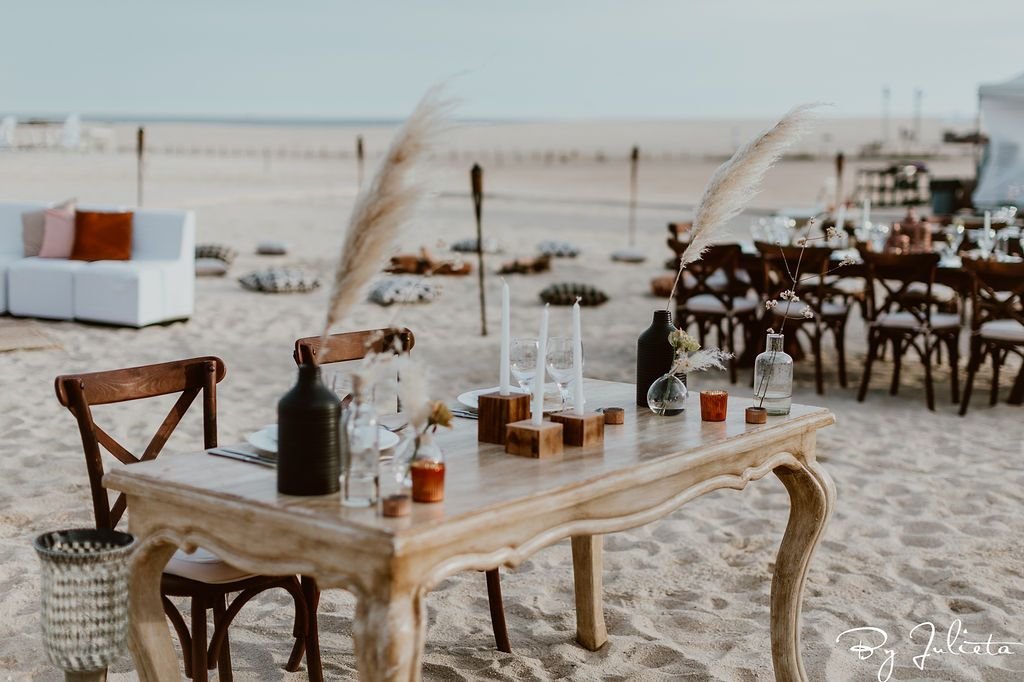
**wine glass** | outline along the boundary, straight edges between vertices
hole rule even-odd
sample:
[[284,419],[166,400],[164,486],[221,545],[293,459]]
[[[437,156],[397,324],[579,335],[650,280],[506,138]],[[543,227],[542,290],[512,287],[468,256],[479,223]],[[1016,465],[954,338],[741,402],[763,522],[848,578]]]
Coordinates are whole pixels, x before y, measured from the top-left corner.
[[965,236],[965,228],[962,221],[948,227],[945,234],[947,242],[951,250],[951,256],[954,256],[958,253]]
[[546,365],[547,371],[554,380],[561,399],[561,409],[566,410],[569,395],[568,386],[574,379],[574,363],[572,343],[572,337],[551,337],[548,341],[546,353]]
[[510,349],[510,370],[513,377],[524,392],[530,393],[530,385],[536,373],[538,342],[536,338],[516,337],[511,340]]
[[987,260],[992,253],[995,241],[995,233],[994,229],[982,227],[978,232],[977,241],[978,246],[982,253],[982,258]]

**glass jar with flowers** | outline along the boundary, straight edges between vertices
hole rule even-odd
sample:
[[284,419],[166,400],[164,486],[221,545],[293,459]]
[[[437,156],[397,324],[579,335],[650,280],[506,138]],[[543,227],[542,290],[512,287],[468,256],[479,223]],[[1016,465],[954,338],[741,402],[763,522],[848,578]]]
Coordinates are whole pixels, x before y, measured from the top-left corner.
[[411,476],[413,502],[430,503],[444,501],[445,462],[443,450],[434,439],[434,435],[439,427],[451,428],[452,414],[446,405],[440,401],[432,401],[425,425],[415,435],[413,453],[409,465]]

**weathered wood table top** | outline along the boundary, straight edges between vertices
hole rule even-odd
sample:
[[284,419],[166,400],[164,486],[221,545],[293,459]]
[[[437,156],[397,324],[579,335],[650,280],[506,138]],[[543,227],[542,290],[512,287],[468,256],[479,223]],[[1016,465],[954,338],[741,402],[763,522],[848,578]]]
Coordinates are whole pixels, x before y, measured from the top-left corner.
[[772,651],[777,680],[806,679],[799,653],[799,601],[807,566],[829,516],[835,495],[831,480],[815,460],[815,431],[835,421],[826,409],[795,405],[788,417],[770,417],[766,425],[745,425],[743,411],[751,399],[732,397],[726,423],[701,422],[696,394],[683,415],[662,418],[636,406],[634,385],[587,380],[588,407],[624,407],[626,424],[606,427],[604,443],[586,448],[567,447],[562,456],[539,460],[507,455],[501,446],[476,441],[476,421],[456,418],[452,431],[439,430],[437,439],[446,455],[445,501],[437,504],[415,504],[408,518],[384,518],[377,510],[342,508],[338,495],[308,498],[278,495],[275,470],[199,453],[165,456],[108,473],[103,484],[127,494],[130,527],[140,541],[133,568],[131,647],[142,679],[170,680],[178,669],[159,600],[160,572],[175,548],[203,546],[241,569],[271,575],[301,574],[315,577],[322,587],[340,587],[356,593],[358,604],[354,633],[361,676],[365,679],[418,680],[425,625],[422,598],[433,585],[458,571],[516,565],[540,549],[565,538],[572,537],[580,644],[596,650],[607,638],[600,606],[601,534],[639,526],[664,516],[693,498],[718,488],[738,488],[774,471],[788,488],[793,508],[776,566],[772,592]]

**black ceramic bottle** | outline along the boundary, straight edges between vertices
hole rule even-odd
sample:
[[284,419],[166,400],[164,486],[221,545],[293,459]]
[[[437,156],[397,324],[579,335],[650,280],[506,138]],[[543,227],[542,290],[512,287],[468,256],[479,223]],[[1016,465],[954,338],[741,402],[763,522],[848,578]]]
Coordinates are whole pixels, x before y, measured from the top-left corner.
[[341,406],[338,398],[321,380],[320,367],[313,365],[300,365],[298,372],[298,382],[280,399],[278,406],[278,445],[277,490],[283,494],[307,496],[331,494],[339,491],[340,461],[340,446],[339,427]]
[[670,334],[675,328],[672,321],[672,313],[668,310],[655,310],[651,325],[638,336],[636,367],[636,398],[638,406],[648,407],[647,394],[651,384],[671,369],[674,356],[674,351],[668,339]]

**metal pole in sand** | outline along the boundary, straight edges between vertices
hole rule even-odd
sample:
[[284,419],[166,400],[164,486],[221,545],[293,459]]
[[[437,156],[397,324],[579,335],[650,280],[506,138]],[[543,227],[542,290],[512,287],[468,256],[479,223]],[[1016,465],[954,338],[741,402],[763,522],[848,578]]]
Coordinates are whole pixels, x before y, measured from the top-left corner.
[[144,127],[139,126],[137,130],[137,199],[136,204],[141,207],[143,203],[143,174],[144,152],[144,140],[145,136]]
[[363,136],[357,136],[356,145],[357,175],[357,193],[361,190],[363,182],[364,162],[364,147]]
[[638,175],[639,151],[638,146],[634,146],[631,152],[630,189],[629,212],[629,248],[635,247],[637,193]]
[[481,336],[487,336],[486,310],[485,301],[484,276],[484,267],[482,225],[483,179],[483,171],[479,164],[474,164],[470,173],[472,194],[476,224],[478,265],[478,273],[481,319]]

